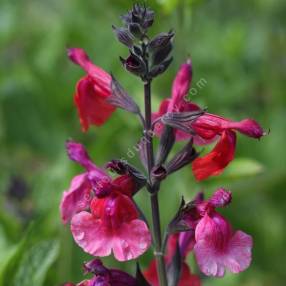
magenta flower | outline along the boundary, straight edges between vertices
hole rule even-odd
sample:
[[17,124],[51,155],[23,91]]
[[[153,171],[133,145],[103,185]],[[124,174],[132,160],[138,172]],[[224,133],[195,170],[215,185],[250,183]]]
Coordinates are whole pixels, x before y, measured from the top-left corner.
[[86,168],[86,172],[75,177],[72,181],[70,189],[66,192],[64,192],[60,208],[64,224],[71,220],[71,230],[77,244],[81,247],[88,253],[95,256],[105,256],[110,255],[113,250],[116,260],[123,261],[133,259],[144,253],[149,247],[151,242],[151,238],[149,230],[145,222],[139,219],[139,214],[135,205],[132,199],[132,195],[136,192],[136,184],[130,176],[126,175],[120,176],[113,180],[105,171],[93,164],[83,146],[74,142],[67,142],[67,148],[70,159],[74,160]]
[[[257,122],[251,119],[247,119],[237,122],[209,113],[204,113],[204,114],[186,123],[190,129],[195,132],[195,136],[192,135],[181,130],[175,130],[176,136],[176,140],[184,140],[193,138],[195,145],[205,145],[217,141],[217,143],[213,150],[208,154],[202,157],[195,159],[192,165],[193,172],[196,179],[200,181],[212,176],[221,174],[226,166],[234,159],[236,143],[236,135],[235,130],[247,136],[258,139],[265,134],[263,130]],[[182,65],[179,70],[173,83],[172,92],[172,98],[163,100],[157,113],[153,113],[153,121],[154,121],[167,113],[197,111],[202,110],[199,106],[191,102],[186,99],[189,90],[192,77],[192,69],[191,62],[189,61]],[[155,125],[155,132],[159,137],[162,133],[163,129],[163,123],[160,122]]]
[[251,260],[252,237],[241,231],[233,232],[230,225],[224,217],[223,217],[215,211],[210,213],[206,213],[197,226],[195,234],[196,243],[194,247],[194,251],[198,265],[203,273],[207,275],[220,277],[224,276],[225,270],[226,269],[233,273],[239,273],[249,267]]
[[75,105],[77,107],[81,125],[83,131],[87,131],[90,124],[100,126],[106,122],[111,115],[115,111],[115,107],[107,101],[111,94],[111,76],[101,68],[93,64],[83,49],[77,48],[70,48],[68,51],[68,55],[71,60],[76,64],[81,66],[85,71],[87,75],[80,79],[77,84],[76,91],[74,98]]
[[86,273],[93,273],[94,275],[95,276],[88,280],[85,280],[75,285],[76,284],[68,283],[63,286],[134,286],[138,285],[136,279],[131,276],[125,272],[115,269],[109,269],[104,266],[100,260],[96,259],[95,259],[83,265],[85,266],[83,267],[87,270]]
[[[159,111],[152,114],[152,121],[154,121],[166,113],[171,112],[179,112],[194,111],[199,110],[198,106],[186,100],[185,98],[188,94],[191,83],[192,77],[192,66],[190,60],[183,64],[182,64],[174,80],[172,88],[172,97],[169,99],[164,99],[161,103],[160,108],[159,106]],[[185,140],[190,138],[190,135],[180,130],[176,130],[176,140]],[[158,122],[155,127],[155,131],[156,135],[160,136],[162,134],[164,125],[160,122]]]
[[190,226],[190,231],[182,232],[170,236],[168,243],[168,251],[174,254],[177,244],[179,245],[181,256],[186,257],[192,251],[194,251],[196,259],[201,271],[208,276],[215,276],[220,277],[224,275],[226,269],[233,273],[237,273],[245,270],[250,264],[251,260],[252,238],[248,235],[241,231],[233,231],[228,221],[215,210],[217,207],[224,207],[230,204],[232,197],[231,193],[221,188],[214,193],[210,199],[202,201],[197,200],[192,202],[191,206],[181,219]]

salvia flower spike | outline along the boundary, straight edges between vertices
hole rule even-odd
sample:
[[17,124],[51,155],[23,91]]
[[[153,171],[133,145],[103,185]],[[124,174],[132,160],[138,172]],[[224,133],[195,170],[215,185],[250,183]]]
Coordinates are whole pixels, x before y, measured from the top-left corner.
[[[131,164],[124,159],[112,159],[101,168],[96,165],[82,144],[72,140],[66,141],[66,148],[69,159],[82,166],[83,171],[72,179],[69,188],[63,193],[60,205],[60,212],[63,224],[69,224],[75,243],[95,259],[84,264],[84,273],[91,276],[78,284],[66,283],[65,286],[201,286],[200,275],[194,274],[187,263],[187,258],[190,253],[194,254],[198,267],[205,276],[223,277],[225,272],[238,273],[248,268],[252,258],[253,238],[241,230],[235,231],[227,219],[219,213],[219,208],[230,207],[232,199],[232,193],[222,187],[217,189],[207,200],[200,191],[191,202],[182,201],[175,215],[167,227],[163,238],[161,231],[158,194],[163,180],[168,180],[168,176],[187,166],[189,171],[199,181],[221,174],[235,157],[237,132],[257,140],[266,134],[256,121],[248,118],[236,121],[211,113],[189,100],[188,94],[191,86],[193,75],[192,59],[186,59],[179,69],[174,79],[169,98],[163,99],[157,112],[152,112],[152,95],[151,82],[159,75],[166,71],[172,61],[171,54],[175,35],[173,31],[159,33],[154,38],[147,35],[154,22],[155,13],[145,5],[134,4],[131,10],[121,17],[123,23],[123,27],[111,26],[119,42],[127,47],[128,56],[119,58],[126,70],[142,79],[144,86],[144,113],[133,98],[112,75],[94,64],[82,48],[70,48],[67,53],[71,61],[82,68],[85,74],[76,84],[74,100],[83,132],[88,131],[91,126],[103,126],[118,108],[139,116],[143,127],[141,138],[135,141],[139,142],[136,147],[144,170]],[[120,262],[137,259],[149,249],[152,243],[154,253],[154,258],[147,269],[142,272],[137,261],[137,273],[133,276],[123,271],[105,266],[98,258],[111,255]],[[133,197],[145,187],[149,192],[151,206],[152,221],[148,222]],[[201,147],[215,143],[213,149],[207,154],[198,151]],[[160,138],[157,151],[153,145],[153,139]],[[183,147],[173,150],[178,141],[183,141]],[[111,142],[115,147],[117,142]]]

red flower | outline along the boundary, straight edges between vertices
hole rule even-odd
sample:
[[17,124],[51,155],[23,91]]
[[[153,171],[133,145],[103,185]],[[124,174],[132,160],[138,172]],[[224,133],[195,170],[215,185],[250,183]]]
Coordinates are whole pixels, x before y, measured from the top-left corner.
[[[182,264],[182,270],[178,286],[200,286],[201,284],[200,278],[196,275],[192,274],[190,270],[188,265],[184,262]],[[153,286],[159,286],[159,282],[157,274],[157,270],[156,261],[152,260],[149,267],[144,273],[144,275],[148,282]]]
[[222,173],[224,169],[234,158],[236,142],[236,134],[231,131],[224,131],[220,139],[217,144],[212,151],[203,157],[199,157],[193,161],[192,165],[192,169],[195,177],[199,181],[207,178],[212,175],[218,175]]
[[90,124],[100,126],[106,122],[111,115],[115,110],[114,106],[107,102],[107,98],[111,95],[111,76],[106,72],[99,67],[93,64],[90,60],[86,53],[82,49],[78,48],[72,48],[68,50],[68,56],[74,63],[79,65],[86,71],[87,75],[80,79],[77,84],[76,89],[74,100],[77,107],[81,125],[83,131],[87,131]]
[[[202,158],[197,158],[193,163],[192,168],[196,179],[200,181],[214,175],[218,175],[222,173],[224,169],[234,158],[235,152],[236,135],[234,131],[237,131],[247,136],[254,138],[259,138],[264,135],[263,130],[257,122],[251,119],[247,119],[237,122],[209,113],[206,113],[191,121],[188,123],[189,127],[195,131],[196,135],[194,136],[186,133],[180,130],[175,130],[176,134],[176,140],[186,140],[192,137],[195,145],[204,145],[209,144],[219,139],[218,143],[211,152]],[[189,101],[187,101],[185,97],[188,93],[192,77],[192,69],[190,61],[182,65],[174,81],[172,89],[172,98],[163,100],[157,113],[153,113],[153,120],[157,119],[166,113],[171,112],[183,112],[200,110],[199,106]],[[155,125],[155,133],[159,136],[162,134],[163,124],[160,122]]]

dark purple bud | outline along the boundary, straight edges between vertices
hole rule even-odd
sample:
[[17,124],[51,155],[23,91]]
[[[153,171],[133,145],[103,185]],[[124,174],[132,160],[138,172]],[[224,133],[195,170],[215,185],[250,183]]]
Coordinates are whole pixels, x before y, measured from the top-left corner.
[[151,173],[152,180],[153,182],[160,181],[164,180],[166,178],[167,174],[167,173],[166,169],[162,166],[156,166],[152,168]]
[[194,200],[191,201],[186,204],[183,198],[182,199],[181,204],[176,214],[169,225],[168,226],[168,233],[172,234],[173,233],[189,231],[195,231],[195,228],[197,224],[201,217],[198,207],[203,202],[199,200],[198,199],[197,195]]
[[148,45],[148,48],[150,52],[153,52],[161,48],[166,46],[171,43],[172,40],[175,34],[173,34],[175,33],[171,31],[168,33],[161,33],[152,39]]
[[144,54],[143,53],[140,47],[135,45],[134,45],[132,49],[132,52],[136,55],[140,57]]
[[130,48],[133,46],[133,38],[132,34],[127,30],[129,29],[123,28],[117,28],[114,26],[112,26],[114,32],[116,36],[119,41],[120,42]]
[[146,16],[145,16],[142,26],[144,26],[142,27],[146,29],[152,26],[154,22],[154,20],[155,12],[147,8]]
[[170,162],[167,163],[165,167],[167,171],[168,174],[170,174],[180,169],[189,164],[196,158],[197,158],[198,154],[194,148],[193,145],[193,140],[191,139],[183,148],[183,149],[178,152],[173,158]]
[[137,284],[136,279],[127,273],[120,270],[114,269],[110,269],[110,280],[108,286],[110,285],[111,286],[115,285],[118,286],[138,286],[141,284]]
[[232,194],[231,192],[226,190],[222,188],[219,188],[212,196],[208,201],[212,206],[216,208],[217,207],[224,207],[230,204],[232,199]]
[[127,93],[119,83],[112,75],[111,88],[112,92],[111,96],[108,97],[107,101],[111,104],[115,106],[123,109],[132,113],[138,114],[141,112],[140,111],[138,106],[134,101]]
[[125,14],[120,17],[123,22],[125,25],[126,26],[132,22],[132,13],[130,10],[129,12]]
[[158,65],[156,65],[152,67],[150,72],[149,73],[149,77],[153,78],[165,72],[173,60],[172,56],[171,58],[167,59],[163,62]]
[[107,162],[106,168],[107,168],[115,172],[120,175],[127,175],[131,177],[135,183],[136,185],[136,191],[140,190],[142,187],[146,185],[146,178],[142,173],[142,172],[137,169],[137,168],[126,162],[121,160],[113,160],[108,163]]
[[137,24],[140,28],[142,32],[146,32],[146,29],[150,27],[153,23],[154,22],[154,18],[155,12],[150,9],[145,6],[146,5],[135,4],[132,9],[126,14],[122,16],[121,17],[121,18],[126,26],[128,26],[131,24]]
[[[85,286],[110,286],[111,286],[110,281],[111,280],[107,277],[103,277],[99,276],[98,277],[94,277],[89,283],[89,284]],[[82,285],[84,286],[86,285]]]
[[169,55],[173,48],[173,47],[172,43],[169,43],[169,44],[164,47],[163,47],[159,49],[155,52],[153,53],[152,57],[152,61],[153,65],[157,65],[162,63]]
[[185,231],[191,230],[189,225],[186,221],[185,218],[185,214],[186,206],[183,196],[181,202],[181,203],[179,208],[176,214],[168,226],[168,232],[169,234]]
[[166,160],[175,142],[175,134],[173,128],[169,126],[165,126],[164,129],[164,130],[160,138],[160,143],[158,149],[158,151],[156,157],[156,165],[162,165]]
[[141,39],[142,35],[143,37],[144,32],[139,24],[135,23],[130,23],[128,26],[129,32],[135,37],[139,39]]
[[144,76],[146,73],[146,65],[143,59],[140,57],[132,53],[131,53],[129,57],[126,60],[120,57],[120,59],[124,67],[130,72],[138,76]]
[[139,142],[137,144],[137,148],[139,151],[140,159],[142,164],[145,168],[146,170],[148,169],[147,158],[147,150],[146,145],[148,138],[147,140],[146,136],[143,136]]
[[204,110],[197,110],[199,111],[185,112],[171,112],[167,113],[162,116],[161,121],[165,124],[173,127],[174,128],[178,129],[190,134],[195,135],[195,133],[191,126],[191,122],[198,118],[200,116],[204,113]]
[[109,274],[109,271],[103,264],[99,259],[94,259],[90,261],[83,264],[84,272],[84,274],[92,273],[97,275],[104,276]]

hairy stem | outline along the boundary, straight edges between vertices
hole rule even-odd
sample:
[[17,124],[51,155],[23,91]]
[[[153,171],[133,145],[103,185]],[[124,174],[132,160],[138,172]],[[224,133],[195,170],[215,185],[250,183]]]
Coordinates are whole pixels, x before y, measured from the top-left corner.
[[161,233],[160,216],[158,198],[158,187],[153,187],[151,181],[151,171],[154,165],[153,141],[152,140],[153,132],[152,134],[151,109],[151,81],[147,81],[144,86],[145,104],[145,126],[144,130],[146,141],[147,162],[148,172],[148,185],[147,187],[150,194],[152,217],[153,238],[154,248],[154,253],[157,265],[157,269],[160,285],[161,286],[167,286],[167,280],[165,263],[164,258],[162,251],[162,242]]

